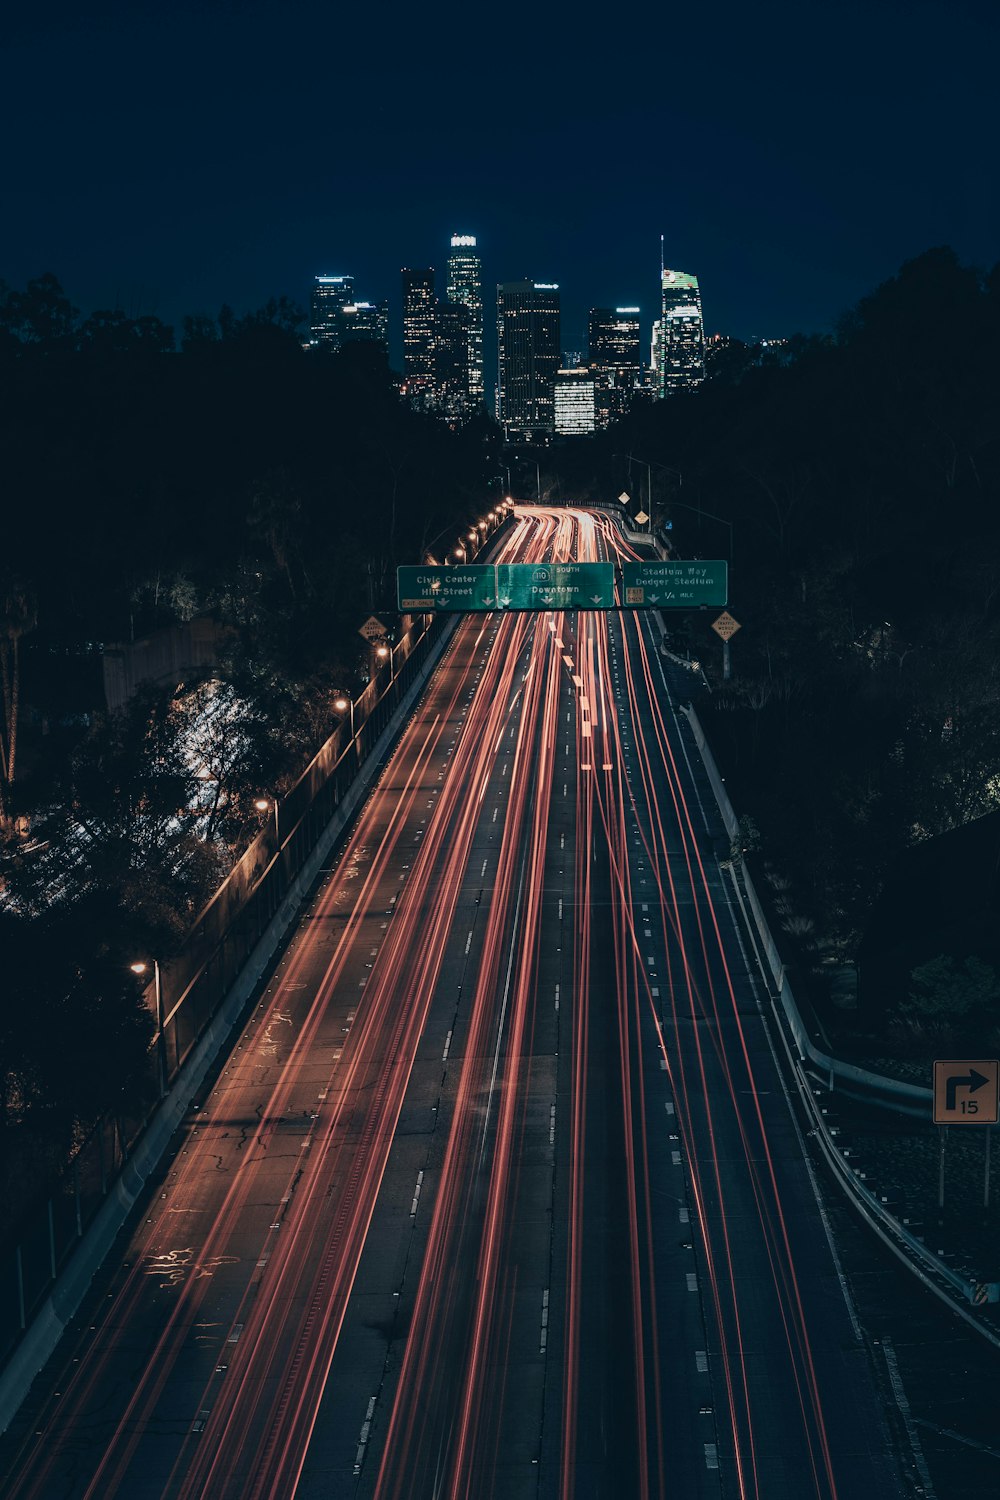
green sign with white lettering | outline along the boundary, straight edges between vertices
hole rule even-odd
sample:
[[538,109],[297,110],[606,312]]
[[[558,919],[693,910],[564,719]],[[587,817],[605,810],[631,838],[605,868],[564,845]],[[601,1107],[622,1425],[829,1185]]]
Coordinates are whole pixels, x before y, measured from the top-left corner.
[[614,608],[614,565],[605,561],[576,563],[511,564],[497,566],[498,606],[510,610],[601,610]]
[[487,611],[496,608],[497,588],[497,568],[491,565],[475,565],[448,567],[428,565],[422,567],[402,566],[397,569],[397,602],[400,611],[413,613]]
[[724,560],[677,560],[668,562],[651,562],[623,563],[623,606],[627,608],[685,608],[726,605],[728,601],[728,563]]

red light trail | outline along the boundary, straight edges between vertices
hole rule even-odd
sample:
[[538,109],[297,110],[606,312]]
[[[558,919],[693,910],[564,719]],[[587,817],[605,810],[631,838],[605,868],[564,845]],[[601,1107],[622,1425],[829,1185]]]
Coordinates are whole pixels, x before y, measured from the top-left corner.
[[[92,1332],[80,1333],[56,1395],[43,1402],[4,1491],[13,1500],[161,1495],[176,1500],[253,1500],[320,1493],[335,1471],[344,1492],[387,1500],[470,1500],[526,1491],[567,1500],[618,1482],[638,1500],[677,1500],[716,1467],[740,1500],[850,1500],[854,1431],[825,1331],[847,1318],[817,1305],[816,1222],[803,1215],[802,1163],[789,1160],[787,1110],[707,836],[659,661],[640,619],[617,612],[471,617],[459,623],[444,662],[223,1075],[193,1122]],[[538,562],[634,556],[607,516],[535,507],[518,515],[499,560]],[[366,1334],[364,1306],[392,1306],[383,1343]],[[348,1350],[369,1358],[363,1385]],[[327,1394],[349,1390],[350,1415]]]

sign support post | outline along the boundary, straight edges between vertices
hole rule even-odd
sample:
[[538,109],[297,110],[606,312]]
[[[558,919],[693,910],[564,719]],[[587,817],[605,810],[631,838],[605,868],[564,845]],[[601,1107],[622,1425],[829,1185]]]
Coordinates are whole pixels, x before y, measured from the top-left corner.
[[992,1130],[988,1127],[985,1133],[984,1193],[983,1203],[984,1211],[988,1211],[989,1207],[990,1193],[991,1143]]

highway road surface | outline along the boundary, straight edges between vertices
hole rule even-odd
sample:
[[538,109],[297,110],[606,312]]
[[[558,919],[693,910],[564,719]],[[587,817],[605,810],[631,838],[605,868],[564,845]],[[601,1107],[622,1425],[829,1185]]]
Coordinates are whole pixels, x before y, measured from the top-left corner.
[[[342,1500],[590,1500],[718,1500],[896,1500],[904,1490],[870,1356],[846,1293],[719,859],[722,831],[648,619],[640,612],[466,616],[357,823],[308,904],[284,957],[91,1298],[0,1448],[0,1491],[7,1500]],[[579,510],[519,511],[500,561],[595,559],[631,555],[607,518]]]

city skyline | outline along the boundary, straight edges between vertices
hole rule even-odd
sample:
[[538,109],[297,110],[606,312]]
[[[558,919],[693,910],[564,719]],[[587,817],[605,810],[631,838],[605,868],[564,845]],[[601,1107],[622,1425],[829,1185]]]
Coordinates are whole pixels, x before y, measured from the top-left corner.
[[[515,287],[552,290],[559,304],[558,363],[572,367],[581,364],[593,372],[591,427],[603,428],[626,411],[633,392],[644,389],[660,397],[705,378],[705,337],[698,277],[690,273],[660,270],[656,303],[648,316],[640,303],[607,307],[590,304],[582,339],[576,329],[564,338],[561,283],[545,283],[529,279],[496,282],[496,342],[483,334],[491,304],[485,294],[477,234],[451,233],[444,298],[438,295],[436,267],[401,268],[402,292],[397,320],[389,316],[387,298],[377,304],[359,303],[354,332],[343,305],[356,297],[354,274],[318,274],[313,277],[309,345],[334,350],[349,337],[380,338],[394,367],[403,373],[403,393],[416,404],[454,422],[482,409],[492,410],[499,421],[504,399],[502,293]],[[553,364],[545,378],[551,398],[556,368]],[[658,338],[661,327],[668,328],[670,348]]]
[[[12,151],[6,183],[6,231],[0,274],[12,286],[52,270],[77,306],[153,312],[178,328],[184,314],[253,308],[282,293],[304,301],[315,272],[354,272],[366,297],[394,301],[400,265],[422,263],[449,228],[467,227],[478,235],[487,283],[527,274],[562,282],[567,345],[581,348],[588,307],[650,302],[650,270],[663,232],[669,265],[693,266],[710,295],[709,328],[743,338],[825,330],[871,288],[932,245],[952,244],[962,261],[988,268],[1000,254],[1000,205],[992,160],[989,61],[997,52],[998,15],[974,4],[928,3],[904,25],[889,0],[868,7],[861,32],[832,6],[770,5],[762,17],[721,2],[713,13],[703,69],[680,69],[662,89],[649,80],[602,101],[602,128],[587,151],[560,152],[574,118],[563,88],[554,88],[546,57],[558,55],[565,80],[595,77],[596,45],[561,6],[529,19],[535,44],[523,60],[523,86],[536,102],[528,115],[497,119],[490,108],[505,77],[502,52],[482,20],[428,29],[403,16],[371,51],[355,50],[332,95],[304,85],[301,58],[321,50],[334,19],[313,5],[160,9],[111,1],[86,15],[58,6],[12,17],[3,112]],[[652,59],[660,42],[657,22],[641,8],[626,6],[616,18],[617,36]],[[454,82],[470,83],[479,125],[456,130]]]

